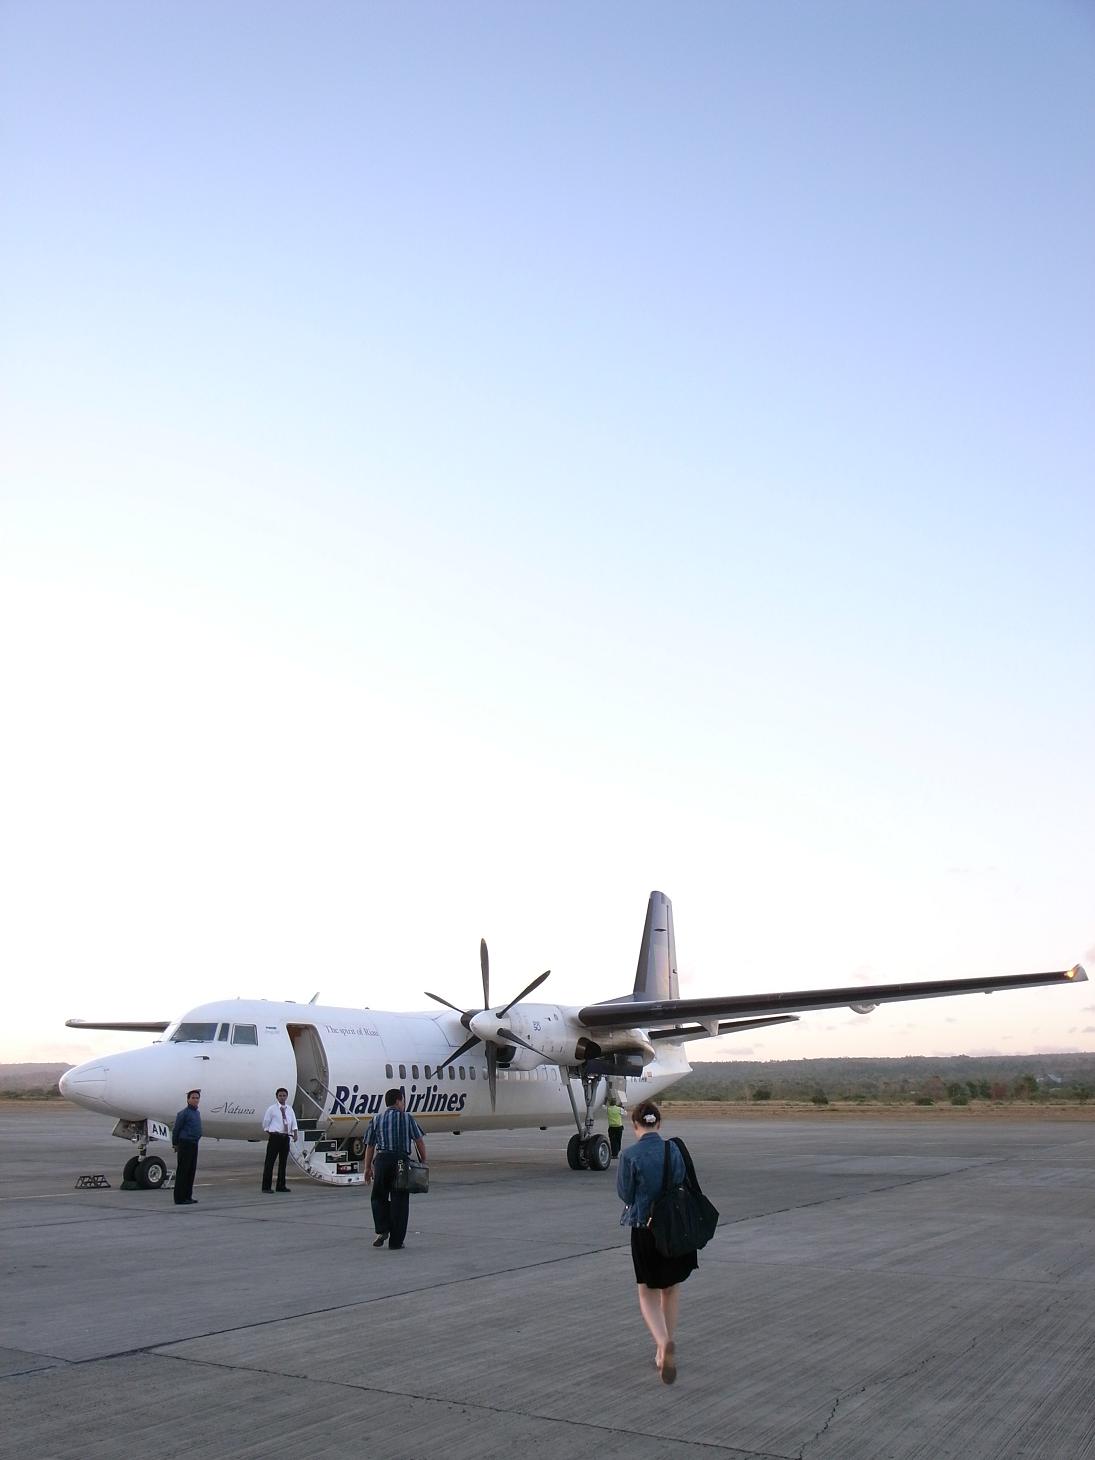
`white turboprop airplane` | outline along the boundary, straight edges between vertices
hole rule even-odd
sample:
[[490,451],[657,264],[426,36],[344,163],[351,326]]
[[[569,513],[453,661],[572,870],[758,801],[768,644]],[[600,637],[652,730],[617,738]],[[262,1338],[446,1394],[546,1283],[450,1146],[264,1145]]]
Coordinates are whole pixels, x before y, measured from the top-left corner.
[[450,1012],[385,1013],[359,1009],[241,999],[199,1005],[174,1023],[66,1021],[72,1028],[163,1033],[153,1046],[91,1061],[70,1070],[59,1080],[62,1095],[83,1107],[118,1118],[113,1134],[136,1142],[137,1152],[125,1165],[123,1183],[158,1188],[167,1178],[167,1164],[148,1147],[170,1139],[171,1123],[189,1088],[200,1088],[203,1130],[207,1137],[260,1140],[262,1115],[280,1085],[293,1091],[300,1135],[290,1151],[297,1166],[315,1181],[343,1185],[361,1183],[365,1131],[389,1086],[403,1086],[408,1108],[426,1132],[577,1125],[566,1152],[570,1168],[606,1170],[610,1159],[607,1138],[593,1132],[595,1117],[612,1086],[630,1102],[656,1095],[690,1071],[684,1043],[795,1020],[800,1012],[846,1006],[863,1015],[884,1002],[1075,983],[1087,979],[1079,964],[1066,971],[692,999],[679,999],[672,908],[669,898],[656,890],[650,896],[633,993],[579,1008],[521,1002],[549,976],[545,972],[501,1007],[490,1004],[487,947],[481,943],[483,1006],[463,1011],[436,994],[426,994]]

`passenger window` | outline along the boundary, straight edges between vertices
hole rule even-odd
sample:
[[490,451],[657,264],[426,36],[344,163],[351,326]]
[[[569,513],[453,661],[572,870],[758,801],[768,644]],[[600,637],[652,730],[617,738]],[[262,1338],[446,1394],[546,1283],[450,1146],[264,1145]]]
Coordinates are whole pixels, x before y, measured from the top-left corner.
[[228,1023],[221,1023],[217,1037],[217,1042],[225,1042],[228,1040],[230,1027]]
[[419,1077],[419,1067],[415,1064],[411,1064],[411,1078],[417,1080]]
[[459,1079],[466,1079],[465,1067],[459,1065],[458,1069]]
[[251,1025],[238,1025],[233,1028],[232,1039],[233,1045],[257,1045],[257,1026]]
[[470,1066],[469,1069],[469,1075],[471,1080],[475,1082],[476,1076],[476,1070],[474,1066]]
[[399,1077],[401,1079],[406,1079],[406,1066],[402,1063],[398,1065]]
[[385,1067],[386,1078],[390,1080],[393,1078],[393,1067],[389,1062]]
[[431,1077],[431,1067],[428,1065],[424,1065],[424,1076],[428,1081]]
[[194,1023],[181,1023],[171,1037],[170,1042],[212,1042],[215,1038],[217,1030],[217,1022],[207,1023],[192,1022]]

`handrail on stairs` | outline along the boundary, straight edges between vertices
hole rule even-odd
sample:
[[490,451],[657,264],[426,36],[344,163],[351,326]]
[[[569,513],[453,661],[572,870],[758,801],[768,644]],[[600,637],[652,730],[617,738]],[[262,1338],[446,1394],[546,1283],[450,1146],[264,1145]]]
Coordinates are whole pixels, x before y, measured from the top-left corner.
[[[366,1129],[372,1117],[363,1118],[350,1115],[328,1115],[325,1104],[318,1099],[298,1083],[297,1089],[299,1094],[316,1108],[323,1122],[325,1128],[329,1128],[333,1122],[341,1123],[348,1120],[352,1121],[351,1131],[341,1131],[343,1137],[357,1133],[358,1126]],[[324,1096],[333,1098],[333,1093],[329,1087],[324,1086]]]

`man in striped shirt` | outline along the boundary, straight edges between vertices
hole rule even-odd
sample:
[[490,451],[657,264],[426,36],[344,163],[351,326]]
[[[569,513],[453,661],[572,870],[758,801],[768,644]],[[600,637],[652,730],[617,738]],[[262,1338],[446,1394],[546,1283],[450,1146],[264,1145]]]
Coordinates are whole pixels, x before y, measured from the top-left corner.
[[413,1117],[406,1113],[404,1094],[400,1088],[391,1088],[385,1094],[385,1110],[372,1119],[366,1135],[365,1181],[372,1184],[371,1204],[376,1236],[372,1246],[379,1248],[387,1241],[390,1250],[403,1248],[409,1216],[409,1193],[392,1189],[398,1158],[409,1156],[413,1140],[420,1161],[426,1162],[426,1149],[422,1131]]

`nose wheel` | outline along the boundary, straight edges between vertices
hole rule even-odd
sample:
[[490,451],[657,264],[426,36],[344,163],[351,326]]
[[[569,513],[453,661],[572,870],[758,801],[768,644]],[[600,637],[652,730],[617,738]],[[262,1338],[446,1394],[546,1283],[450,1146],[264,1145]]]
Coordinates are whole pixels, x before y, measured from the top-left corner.
[[141,1159],[138,1163],[136,1177],[137,1184],[143,1188],[156,1190],[163,1186],[167,1177],[167,1168],[165,1163],[159,1156],[152,1156]]
[[137,1141],[137,1153],[126,1161],[123,1168],[121,1189],[126,1190],[140,1189],[159,1190],[167,1183],[169,1173],[166,1161],[158,1155],[148,1155],[149,1138],[146,1124],[142,1122],[138,1125],[133,1123],[134,1134],[130,1138]]

